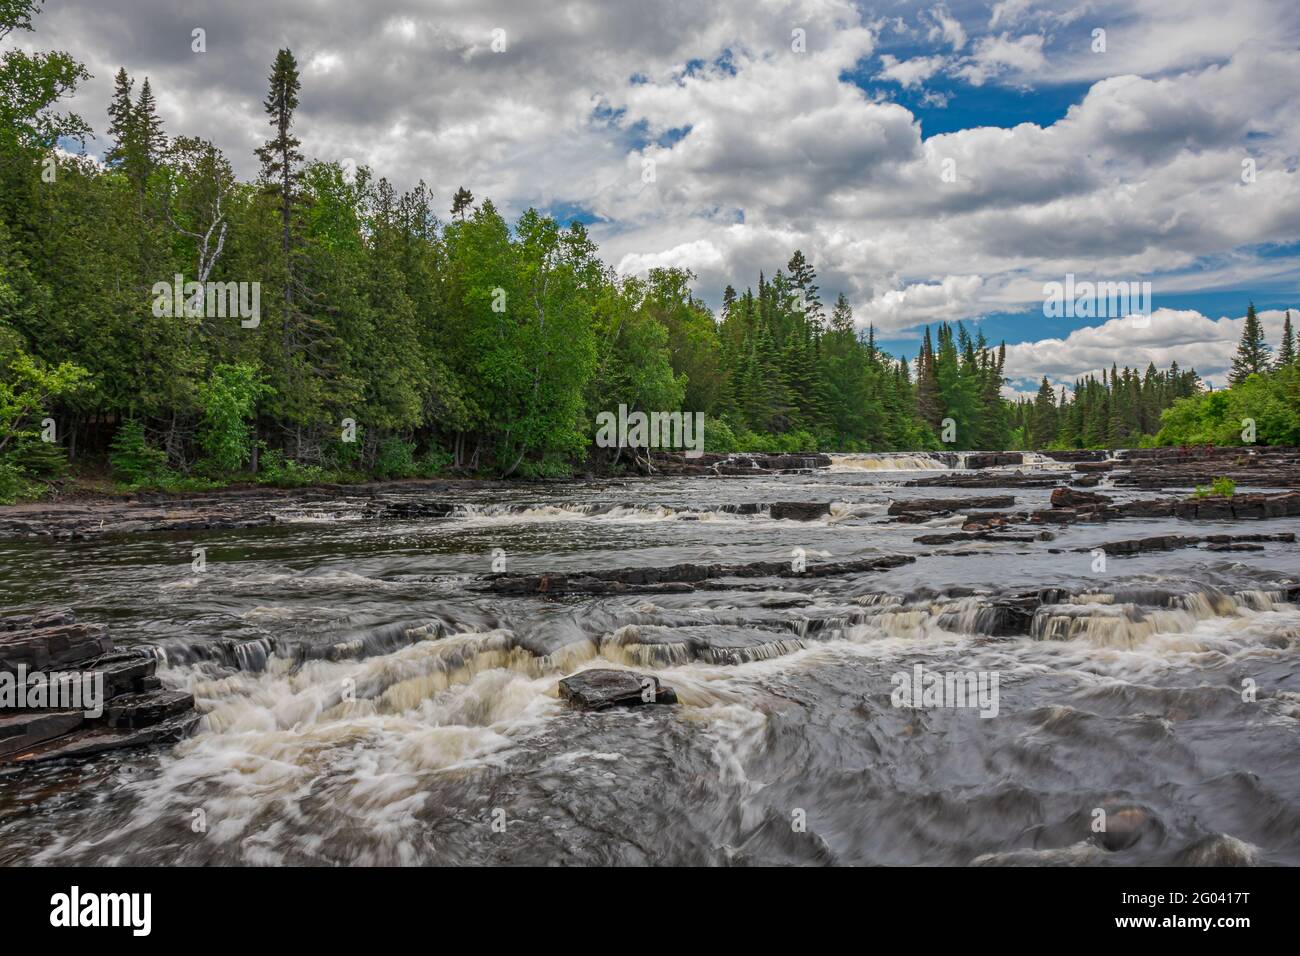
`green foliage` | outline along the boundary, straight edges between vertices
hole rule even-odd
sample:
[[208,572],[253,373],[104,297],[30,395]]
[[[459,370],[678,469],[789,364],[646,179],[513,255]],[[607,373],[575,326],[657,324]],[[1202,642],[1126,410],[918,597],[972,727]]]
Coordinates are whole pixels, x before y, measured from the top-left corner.
[[1197,486],[1194,493],[1196,498],[1221,497],[1231,498],[1235,493],[1236,486],[1234,481],[1226,477],[1221,477],[1214,480],[1210,486]]
[[172,476],[167,466],[167,456],[164,451],[151,447],[147,440],[143,424],[138,421],[131,421],[120,426],[111,444],[110,462],[115,475],[120,482],[131,487],[154,485],[165,482]]
[[382,439],[378,446],[373,473],[382,479],[400,479],[414,477],[420,471],[415,460],[415,445],[395,437]]
[[263,451],[260,459],[257,479],[259,483],[279,487],[300,487],[324,482],[328,477],[324,469],[316,465],[304,465],[286,457],[280,449]]
[[[626,279],[604,264],[586,230],[527,209],[513,224],[464,187],[442,198],[421,183],[401,193],[372,170],[310,160],[301,151],[297,111],[303,82],[291,50],[281,49],[269,72],[258,181],[240,183],[222,152],[199,137],[168,138],[153,88],[120,70],[110,99],[104,163],[58,156],[53,178],[41,177],[54,142],[87,130],[77,117],[56,110],[86,73],[65,54],[2,53],[0,72],[0,493],[12,497],[59,473],[60,450],[35,444],[39,420],[52,416],[85,458],[108,454],[118,479],[132,487],[186,488],[250,472],[254,448],[261,450],[256,480],[286,486],[338,478],[427,476],[449,471],[540,478],[566,477],[576,462],[628,463],[617,450],[593,449],[596,415],[617,409],[705,415],[704,447],[715,452],[1110,446],[1140,443],[1159,429],[1161,442],[1239,442],[1242,416],[1257,420],[1260,442],[1300,441],[1293,332],[1284,333],[1277,371],[1270,371],[1252,307],[1243,341],[1245,374],[1230,394],[1203,396],[1194,371],[1116,370],[1078,382],[1067,400],[1045,382],[1035,402],[1003,401],[1005,353],[959,323],[926,329],[917,355],[903,358],[877,348],[873,330],[858,328],[843,294],[826,313],[812,259],[796,249],[785,266],[742,291],[728,285],[717,316],[695,295],[693,273],[673,267]],[[258,284],[258,323],[214,315],[154,314],[154,287],[179,273],[188,281]],[[0,0],[0,39],[32,27],[33,0]],[[345,420],[355,422],[358,442],[340,440]],[[956,424],[955,442],[945,444],[947,419]]]
[[1268,445],[1290,445],[1300,443],[1300,366],[1293,364],[1273,371],[1250,376],[1230,389],[1196,395],[1180,400],[1164,412],[1156,440],[1159,445],[1193,445],[1198,444],[1241,445],[1250,443],[1253,422],[1253,443]]
[[199,443],[207,457],[207,462],[217,474],[237,472],[252,456],[252,436],[248,421],[253,414],[258,398],[268,390],[262,382],[257,367],[246,364],[222,364],[213,369],[211,378],[199,386],[198,396],[203,418],[199,436]]

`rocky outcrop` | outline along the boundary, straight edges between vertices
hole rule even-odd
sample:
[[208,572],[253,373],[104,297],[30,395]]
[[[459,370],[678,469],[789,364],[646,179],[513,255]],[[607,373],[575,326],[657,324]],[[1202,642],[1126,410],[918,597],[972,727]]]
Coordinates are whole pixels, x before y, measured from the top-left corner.
[[945,487],[968,488],[1047,488],[1054,487],[1060,483],[1060,478],[1047,475],[1037,475],[1016,471],[985,475],[959,474],[943,474],[914,479],[903,483],[904,487]]
[[994,509],[1014,506],[1016,499],[1011,495],[994,495],[992,496],[974,496],[962,498],[938,498],[902,500],[891,502],[887,513],[892,516],[917,513],[922,513],[928,516],[948,515],[958,511],[964,512],[973,509]]
[[559,681],[559,695],[570,704],[582,710],[597,711],[613,707],[676,704],[678,700],[675,691],[661,682],[657,677],[624,670],[594,668],[578,672]]
[[0,619],[0,763],[31,764],[180,739],[194,729],[200,717],[191,694],[163,690],[156,675],[157,657],[116,649],[104,626],[78,623],[71,609],[54,609]]
[[875,572],[913,562],[915,558],[909,555],[884,555],[855,561],[832,563],[809,562],[799,571],[793,562],[754,562],[739,565],[699,564],[681,564],[663,568],[633,568],[533,575],[504,573],[487,576],[484,588],[495,593],[548,596],[587,594],[650,593],[690,591],[714,579],[777,577],[785,578],[822,577]]
[[977,470],[1015,465],[1022,465],[1025,459],[1022,452],[988,452],[986,453],[972,453],[964,456],[963,467],[967,469]]
[[807,521],[815,520],[829,515],[831,508],[829,503],[778,502],[770,504],[769,513],[773,519]]
[[[1258,545],[1262,542],[1293,542],[1297,539],[1294,533],[1190,536],[1171,535],[1157,536],[1104,543],[1074,550],[1082,552],[1100,549],[1108,555],[1131,555],[1156,551],[1166,551],[1206,544],[1212,550],[1263,550]],[[1256,545],[1256,547],[1242,548],[1243,544]]]
[[1209,485],[1219,478],[1227,478],[1239,485],[1252,485],[1257,487],[1300,488],[1300,448],[1289,446],[1247,446],[1243,447],[1207,447],[1132,449],[1119,453],[1123,469],[1115,473],[1115,485],[1143,488],[1173,488]]
[[1107,506],[1111,504],[1113,499],[1103,494],[1078,491],[1064,487],[1055,488],[1050,497],[1050,501],[1053,508],[1082,508]]

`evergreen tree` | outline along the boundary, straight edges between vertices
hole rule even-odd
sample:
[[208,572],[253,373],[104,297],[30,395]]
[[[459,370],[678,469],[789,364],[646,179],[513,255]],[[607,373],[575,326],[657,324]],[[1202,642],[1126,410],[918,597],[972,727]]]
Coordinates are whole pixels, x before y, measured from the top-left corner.
[[1235,386],[1245,381],[1248,376],[1266,371],[1270,364],[1268,359],[1269,347],[1265,340],[1261,324],[1256,314],[1254,304],[1250,303],[1247,310],[1242,336],[1229,375],[1229,383]]
[[1289,309],[1284,314],[1283,330],[1277,362],[1277,368],[1283,368],[1295,364],[1296,360],[1296,351],[1293,331]]

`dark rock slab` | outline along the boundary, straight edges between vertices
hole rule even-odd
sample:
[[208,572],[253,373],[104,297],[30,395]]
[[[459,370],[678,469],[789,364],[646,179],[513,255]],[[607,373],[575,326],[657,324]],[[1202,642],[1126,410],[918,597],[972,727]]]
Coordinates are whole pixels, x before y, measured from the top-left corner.
[[950,514],[956,511],[966,511],[970,509],[994,509],[1014,506],[1016,500],[1013,495],[993,495],[962,498],[914,499],[891,502],[887,513],[892,516],[918,512],[924,512],[933,515]]
[[0,711],[0,754],[8,754],[29,749],[45,742],[65,735],[81,727],[87,722],[81,710],[40,710],[5,714]]
[[1023,452],[992,452],[990,453],[979,453],[966,455],[963,462],[963,466],[968,469],[976,470],[1014,465],[1020,465],[1024,463]]
[[21,752],[8,755],[4,758],[20,765],[45,763],[53,760],[91,757],[112,751],[178,741],[191,734],[201,719],[201,715],[193,711],[175,715],[158,723],[139,729],[121,729],[101,726],[71,734]]
[[76,616],[71,608],[59,608],[40,611],[30,614],[0,618],[0,633],[22,630],[42,629],[76,623]]
[[64,667],[98,657],[114,649],[105,626],[93,624],[64,624],[46,628],[8,631],[0,634],[0,670],[13,672],[22,664],[30,671]]
[[105,709],[105,719],[110,728],[140,728],[154,725],[179,714],[194,710],[193,694],[174,691],[156,691],[147,693],[122,695],[111,700]]
[[741,565],[697,564],[682,564],[661,568],[632,568],[535,575],[499,574],[486,576],[484,588],[498,593],[543,595],[649,593],[660,591],[687,591],[718,578],[797,577],[823,577],[873,572],[913,562],[916,557],[909,555],[881,555],[849,562],[808,563],[803,571],[795,571],[791,562],[753,562]]
[[597,668],[582,671],[559,681],[559,691],[562,698],[582,710],[595,711],[617,706],[640,706],[650,704],[676,704],[677,700],[675,690],[662,684],[657,677],[622,670]]
[[1083,508],[1101,506],[1108,506],[1113,503],[1113,499],[1103,494],[1080,491],[1065,487],[1058,487],[1053,490],[1050,499],[1052,506],[1058,508]]
[[815,520],[830,514],[831,507],[830,503],[783,502],[777,502],[770,505],[769,514],[774,519],[808,521]]

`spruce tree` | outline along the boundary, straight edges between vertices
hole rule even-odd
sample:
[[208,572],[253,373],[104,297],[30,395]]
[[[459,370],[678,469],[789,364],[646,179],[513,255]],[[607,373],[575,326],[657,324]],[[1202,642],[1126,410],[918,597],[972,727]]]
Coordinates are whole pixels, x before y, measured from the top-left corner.
[[1269,347],[1265,340],[1261,324],[1256,314],[1254,304],[1250,303],[1247,310],[1242,335],[1229,377],[1230,384],[1234,386],[1244,381],[1248,376],[1266,371],[1269,367]]
[[1296,353],[1294,335],[1289,310],[1287,310],[1284,317],[1283,330],[1277,362],[1278,369],[1294,364],[1296,360]]

